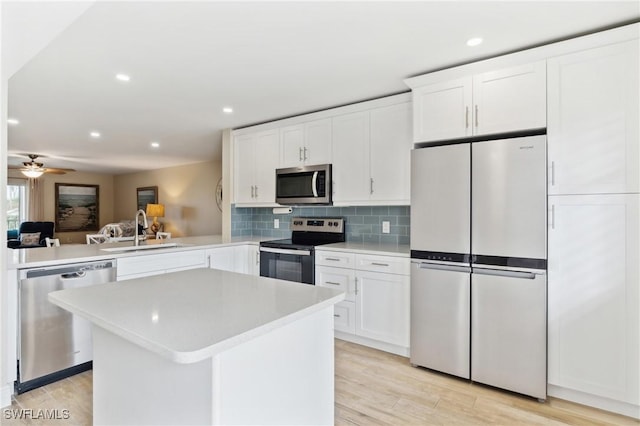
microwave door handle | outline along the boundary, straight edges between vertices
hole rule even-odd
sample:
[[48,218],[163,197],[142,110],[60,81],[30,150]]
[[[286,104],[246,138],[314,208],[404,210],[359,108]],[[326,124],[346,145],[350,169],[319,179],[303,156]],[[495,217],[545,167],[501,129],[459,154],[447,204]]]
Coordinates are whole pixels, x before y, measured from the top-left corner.
[[318,196],[317,185],[317,181],[318,171],[316,171],[313,173],[312,182],[312,186],[313,196],[317,198]]

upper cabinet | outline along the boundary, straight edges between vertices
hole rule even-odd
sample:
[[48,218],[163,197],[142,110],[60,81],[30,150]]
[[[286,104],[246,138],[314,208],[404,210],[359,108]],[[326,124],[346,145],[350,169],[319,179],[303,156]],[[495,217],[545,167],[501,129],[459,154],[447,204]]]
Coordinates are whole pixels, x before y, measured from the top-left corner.
[[397,103],[339,116],[333,118],[333,199],[335,204],[344,205],[352,204],[357,205],[371,204],[378,205],[409,205],[411,133],[411,102],[401,101]]
[[235,203],[245,205],[276,205],[275,200],[275,170],[278,166],[279,138],[279,130],[275,129],[260,132],[243,134],[236,136],[234,141],[235,149],[234,153]]
[[280,167],[294,167],[306,165],[325,164],[331,162],[331,138],[332,134],[331,129],[331,119],[323,119],[280,128]]
[[637,40],[586,50],[548,60],[548,134],[549,194],[635,193],[640,191],[639,168],[638,164],[640,116],[639,103],[639,45]]
[[523,65],[413,88],[413,142],[434,141],[546,127],[546,76],[545,61],[539,61],[534,63]]

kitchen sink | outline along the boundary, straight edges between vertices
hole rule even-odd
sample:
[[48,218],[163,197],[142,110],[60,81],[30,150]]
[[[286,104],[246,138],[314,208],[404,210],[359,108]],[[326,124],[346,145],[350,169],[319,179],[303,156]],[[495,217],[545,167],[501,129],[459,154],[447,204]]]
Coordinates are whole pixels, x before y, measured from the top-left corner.
[[136,246],[127,246],[119,247],[103,248],[100,250],[110,252],[126,252],[133,251],[156,250],[160,249],[182,247],[187,246],[187,244],[171,243],[161,243],[159,244],[148,244]]

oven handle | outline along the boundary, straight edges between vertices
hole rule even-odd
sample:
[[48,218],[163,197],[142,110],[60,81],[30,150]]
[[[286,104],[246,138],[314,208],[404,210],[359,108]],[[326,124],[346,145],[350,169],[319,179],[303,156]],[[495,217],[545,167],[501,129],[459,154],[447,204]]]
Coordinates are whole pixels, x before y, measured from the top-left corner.
[[284,249],[265,247],[260,247],[260,251],[263,252],[283,254],[297,255],[302,256],[310,256],[312,251],[306,250]]

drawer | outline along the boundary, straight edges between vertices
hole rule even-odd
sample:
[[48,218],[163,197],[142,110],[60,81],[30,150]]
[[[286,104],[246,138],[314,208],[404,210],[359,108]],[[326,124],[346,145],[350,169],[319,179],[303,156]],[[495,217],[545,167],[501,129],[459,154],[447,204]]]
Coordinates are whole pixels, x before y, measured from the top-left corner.
[[316,266],[315,273],[315,284],[321,286],[337,289],[344,291],[346,294],[345,300],[351,301],[355,301],[354,287],[355,270],[351,269],[327,267],[328,266]]
[[355,334],[355,302],[342,301],[334,305],[334,329],[338,331]]
[[360,270],[405,275],[410,275],[410,258],[401,257],[372,255],[367,255],[357,254],[355,261],[355,269]]
[[315,255],[315,264],[318,265],[338,267],[345,268],[353,268],[355,263],[355,254],[353,253],[342,252],[332,251],[326,251],[316,250]]
[[166,253],[144,255],[121,258],[117,260],[117,271],[118,279],[123,276],[144,274],[146,276],[156,273],[160,274],[169,271],[190,269],[207,266],[205,257],[204,250],[189,250],[189,251]]

